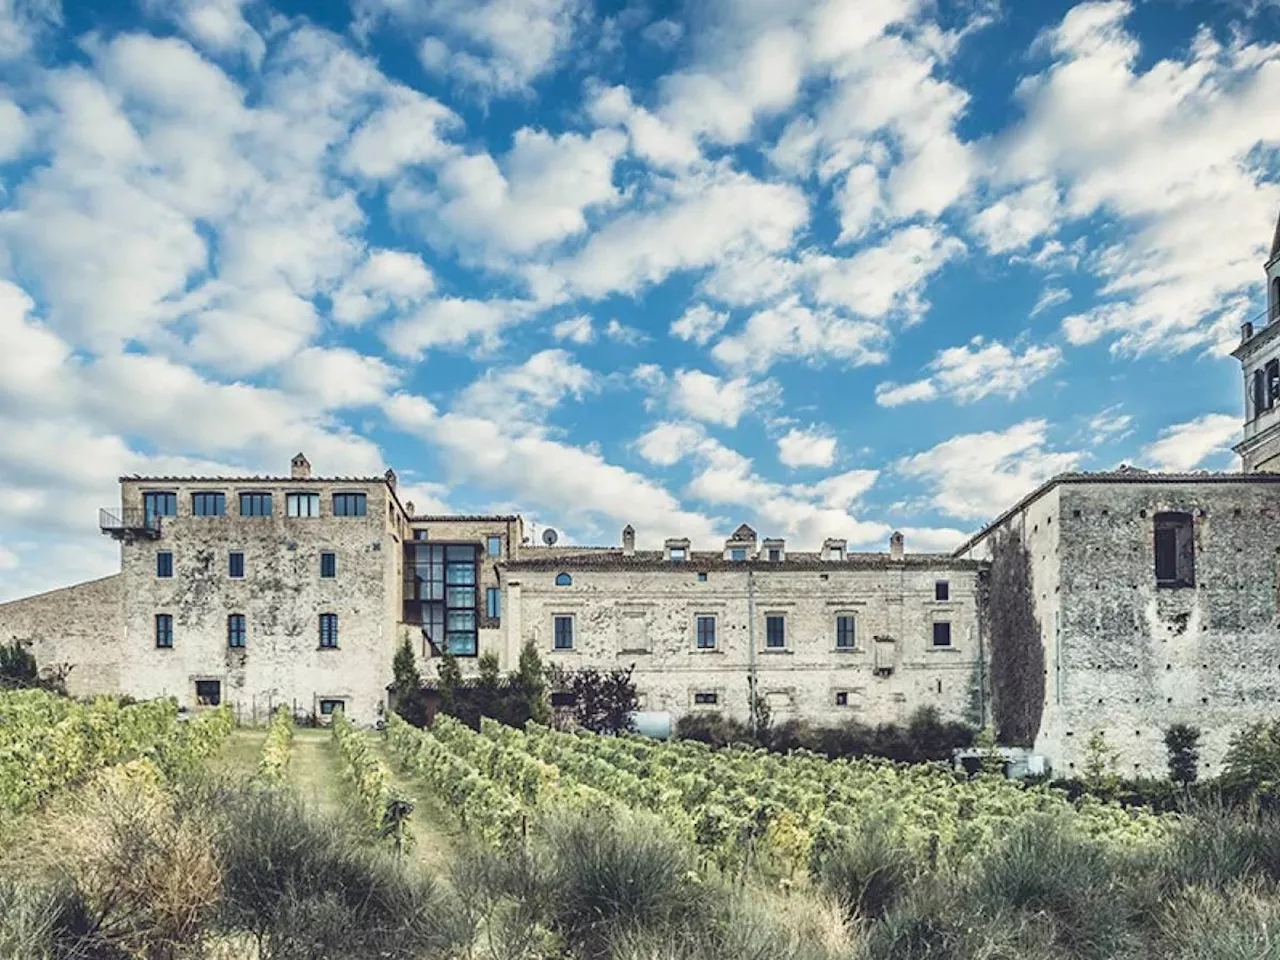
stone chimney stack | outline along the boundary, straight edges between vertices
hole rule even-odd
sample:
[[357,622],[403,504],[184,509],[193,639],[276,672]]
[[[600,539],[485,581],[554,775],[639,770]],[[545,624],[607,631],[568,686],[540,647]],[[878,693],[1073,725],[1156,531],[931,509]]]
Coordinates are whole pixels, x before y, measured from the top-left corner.
[[890,538],[890,559],[897,561],[901,561],[904,557],[904,537],[901,532],[895,531]]
[[1252,322],[1244,322],[1241,326],[1241,343],[1246,343],[1251,339],[1254,333],[1254,326]]
[[291,460],[291,475],[292,479],[310,479],[311,475],[311,466],[304,454],[300,452]]
[[404,506],[407,515],[411,517],[415,515],[415,509],[413,501],[407,501]]
[[396,474],[393,469],[388,468],[384,476],[387,483],[391,490],[396,491],[398,479]]
[[622,552],[624,556],[633,556],[635,553],[635,529],[629,524],[622,530]]

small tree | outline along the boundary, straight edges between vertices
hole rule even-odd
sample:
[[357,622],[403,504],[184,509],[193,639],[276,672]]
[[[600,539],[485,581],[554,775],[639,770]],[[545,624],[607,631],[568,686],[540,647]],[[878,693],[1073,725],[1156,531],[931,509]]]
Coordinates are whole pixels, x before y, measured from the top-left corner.
[[523,645],[516,670],[509,678],[508,705],[503,722],[522,727],[529,720],[546,725],[550,717],[546,680],[541,659],[533,642],[529,640]]
[[1230,789],[1266,795],[1280,794],[1280,720],[1263,721],[1246,726],[1231,737],[1224,761],[1224,769],[1221,778],[1222,785]]
[[1187,724],[1180,723],[1170,726],[1166,732],[1164,741],[1168,751],[1168,764],[1170,779],[1185,788],[1197,780],[1198,770],[1200,730]]
[[72,668],[69,664],[56,664],[41,671],[34,656],[23,642],[15,638],[9,645],[0,645],[0,689],[39,688],[62,694],[66,693],[65,681]]
[[552,668],[552,686],[573,695],[572,716],[579,726],[592,732],[610,735],[632,730],[633,726],[633,715],[638,706],[638,699],[632,678],[633,666],[602,671],[591,666],[569,671]]
[[1086,745],[1081,779],[1086,789],[1096,795],[1106,797],[1112,795],[1119,786],[1118,763],[1118,752],[1107,743],[1104,731],[1100,729],[1093,732]]
[[425,698],[422,678],[416,664],[416,658],[409,640],[405,638],[397,651],[393,660],[393,680],[391,691],[395,711],[408,722],[417,726],[425,726],[427,720]]
[[999,752],[994,728],[989,725],[982,728],[978,733],[975,740],[975,746],[981,751],[980,756],[979,770],[981,774],[1003,777],[1005,772],[1005,763],[1003,755]]
[[457,716],[460,705],[460,696],[463,685],[463,681],[459,664],[456,657],[451,653],[446,651],[441,657],[438,669],[438,686],[440,697],[440,706],[442,711],[453,716]]

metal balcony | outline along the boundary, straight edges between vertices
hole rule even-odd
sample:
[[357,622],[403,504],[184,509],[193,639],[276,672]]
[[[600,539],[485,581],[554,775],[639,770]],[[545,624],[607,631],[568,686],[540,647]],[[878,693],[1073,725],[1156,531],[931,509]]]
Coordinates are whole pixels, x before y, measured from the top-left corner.
[[143,508],[101,508],[99,514],[101,532],[115,539],[130,542],[142,539],[156,540],[160,537],[161,527],[161,518],[147,513]]

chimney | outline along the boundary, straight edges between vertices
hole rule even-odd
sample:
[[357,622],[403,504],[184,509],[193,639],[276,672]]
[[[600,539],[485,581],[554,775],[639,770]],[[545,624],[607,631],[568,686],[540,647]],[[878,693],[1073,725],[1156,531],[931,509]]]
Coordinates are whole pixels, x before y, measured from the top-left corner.
[[846,555],[847,542],[845,539],[833,538],[829,538],[823,541],[821,555],[821,559],[825,561],[837,562],[845,560]]
[[413,501],[407,501],[404,506],[406,514],[410,517],[415,516],[415,509]]
[[1241,342],[1244,343],[1248,341],[1253,337],[1254,331],[1254,327],[1252,322],[1244,322],[1241,327]]
[[622,530],[622,552],[623,556],[633,556],[635,553],[635,529],[629,524]]
[[300,452],[291,460],[291,475],[292,479],[310,479],[311,475],[311,465],[302,452]]
[[900,561],[904,559],[904,537],[901,532],[895,531],[890,538],[890,558],[896,561]]
[[391,490],[396,490],[397,484],[397,476],[393,469],[388,468],[384,476],[387,483]]

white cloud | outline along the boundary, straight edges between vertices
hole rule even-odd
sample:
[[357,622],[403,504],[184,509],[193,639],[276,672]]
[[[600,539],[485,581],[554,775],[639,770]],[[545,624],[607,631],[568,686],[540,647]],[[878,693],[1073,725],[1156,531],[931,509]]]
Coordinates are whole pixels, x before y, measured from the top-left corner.
[[1059,287],[1046,287],[1040,294],[1029,315],[1032,319],[1045,311],[1067,302],[1071,299],[1071,293],[1067,289]]
[[671,324],[670,331],[672,336],[704,346],[725,327],[729,319],[727,313],[715,311],[703,303],[697,303],[686,310],[684,314]]
[[970,403],[991,396],[1015,398],[1062,363],[1062,350],[1055,346],[1026,346],[1019,352],[998,341],[987,342],[979,335],[965,345],[943,349],[930,364],[931,376],[927,379],[904,385],[881,383],[876,387],[876,403],[890,407],[913,401],[945,397],[960,403]]
[[663,421],[657,424],[639,438],[636,442],[637,451],[643,459],[656,466],[665,467],[671,466],[688,456],[705,437],[705,432],[700,426],[686,422]]
[[332,313],[335,320],[348,324],[360,324],[393,308],[404,311],[424,301],[435,289],[435,278],[431,271],[418,255],[399,250],[375,249],[332,295]]
[[654,167],[665,170],[683,170],[703,159],[695,139],[691,135],[672,126],[645,108],[634,103],[630,92],[625,86],[594,88],[586,108],[592,120],[600,125],[621,127],[627,131],[632,151]]
[[777,390],[771,383],[753,384],[748,377],[725,379],[702,371],[680,369],[673,375],[669,400],[673,409],[695,419],[735,428],[744,414],[772,398]]
[[16,59],[27,54],[43,34],[50,28],[63,23],[60,0],[0,0],[0,62]]
[[390,179],[409,166],[437,163],[454,154],[457,148],[450,144],[445,135],[461,127],[461,120],[454,112],[437,101],[418,92],[396,85],[388,94],[386,104],[359,126],[346,147],[343,163],[345,169],[371,180]]
[[1209,413],[1189,421],[1172,425],[1162,430],[1158,439],[1143,449],[1141,456],[1144,462],[1152,463],[1157,469],[1177,472],[1194,470],[1211,457],[1229,454],[1231,445],[1239,439],[1241,431],[1240,417],[1234,415]]
[[243,9],[252,0],[145,0],[142,7],[153,15],[166,17],[176,23],[186,36],[198,45],[216,55],[236,54],[243,57],[256,68],[261,62],[266,50],[265,41],[244,18]]
[[527,432],[543,433],[545,416],[569,396],[580,399],[584,394],[597,388],[595,376],[564,350],[550,349],[534,354],[517,367],[491,368],[459,394],[452,412],[463,416],[524,424]]
[[484,301],[448,297],[430,301],[413,313],[400,317],[382,330],[381,337],[388,347],[401,356],[418,357],[432,347],[457,347],[477,341],[486,348],[496,346],[503,330],[530,317],[535,309],[532,304],[521,301],[500,300]]
[[753,313],[739,333],[722,338],[711,351],[715,359],[731,368],[762,372],[781,360],[804,360],[812,362],[833,358],[853,366],[883,362],[886,357],[881,348],[886,336],[885,328],[873,322],[849,319],[832,311],[809,309],[792,296],[775,306]]
[[837,439],[821,428],[812,427],[807,430],[793,428],[777,440],[779,461],[790,468],[812,467],[830,467],[835,460],[837,445]]
[[605,337],[611,341],[629,346],[634,346],[644,342],[647,338],[639,329],[623,324],[614,317],[608,321],[603,332]]
[[924,452],[901,458],[895,465],[895,470],[904,476],[920,480],[930,488],[932,503],[945,514],[966,520],[991,519],[1051,476],[1074,469],[1083,455],[1075,451],[1054,451],[1047,448],[1047,421],[1032,418],[1001,431],[989,431],[957,435]]
[[1093,417],[1088,424],[1088,430],[1091,435],[1091,445],[1098,446],[1104,443],[1119,441],[1130,435],[1133,417],[1128,414],[1121,413],[1119,404],[1105,409]]
[[643,39],[661,48],[666,49],[673,47],[678,43],[684,34],[683,25],[677,21],[668,18],[664,18],[651,22],[640,32]]
[[552,331],[554,338],[558,340],[566,340],[580,345],[591,343],[595,337],[592,319],[589,315],[583,314],[558,322],[553,326]]
[[1027,247],[1031,242],[1053,229],[1060,215],[1058,191],[1051,181],[1046,180],[1033,183],[992,203],[974,216],[969,227],[982,241],[986,249],[994,254]]
[[20,157],[31,138],[31,131],[26,115],[18,105],[0,95],[0,163],[9,162]]
[[587,15],[581,0],[356,0],[356,34],[367,34],[382,17],[428,34],[421,42],[420,57],[426,69],[446,75],[465,86],[475,87],[485,95],[524,92],[535,80],[552,71],[568,49],[578,22]]
[[1251,41],[1239,31],[1224,46],[1203,28],[1184,53],[1149,62],[1125,26],[1132,4],[1112,2],[1078,4],[1041,41],[1054,58],[1048,70],[1023,80],[1018,89],[1027,117],[991,145],[998,176],[1009,183],[1056,181],[1062,189],[1062,215],[1081,222],[1102,215],[1116,222],[1115,242],[1094,254],[1091,270],[1102,282],[1101,301],[1064,321],[1062,330],[1074,344],[1110,339],[1113,350],[1126,354],[1223,347],[1222,310],[1244,311],[1280,198],[1280,185],[1270,179],[1258,153],[1280,145],[1280,45]]
[[379,358],[363,355],[349,348],[321,348],[311,347],[300,352],[285,364],[282,370],[282,384],[293,393],[314,398],[325,409],[371,406],[380,403],[399,380],[399,374]]

